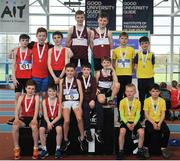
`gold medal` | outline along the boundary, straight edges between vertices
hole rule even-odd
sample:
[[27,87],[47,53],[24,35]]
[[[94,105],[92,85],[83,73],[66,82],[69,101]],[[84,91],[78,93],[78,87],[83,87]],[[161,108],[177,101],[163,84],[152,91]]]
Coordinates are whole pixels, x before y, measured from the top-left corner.
[[51,117],[51,120],[54,120],[54,117]]
[[39,62],[41,62],[41,59],[39,59]]

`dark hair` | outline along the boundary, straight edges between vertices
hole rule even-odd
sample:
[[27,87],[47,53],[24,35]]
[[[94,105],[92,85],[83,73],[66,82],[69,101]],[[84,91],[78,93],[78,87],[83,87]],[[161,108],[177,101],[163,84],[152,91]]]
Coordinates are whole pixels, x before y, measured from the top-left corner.
[[88,61],[88,63],[82,64],[82,68],[90,68],[91,70],[91,65]]
[[65,69],[70,68],[74,68],[75,69],[76,68],[74,64],[72,63],[68,63],[67,65],[66,63]]
[[101,62],[105,61],[103,60],[111,62],[111,58],[107,56],[105,56],[101,58]]
[[101,11],[98,16],[98,18],[107,18],[109,21],[109,17],[107,13],[103,11]]
[[36,82],[34,80],[30,79],[28,81],[27,79],[26,86],[26,87],[29,86],[35,86],[36,88]]
[[75,18],[77,15],[82,15],[83,14],[84,15],[85,14],[84,11],[80,10],[77,10],[75,14]]
[[148,37],[146,36],[141,37],[139,40],[140,45],[141,43],[142,42],[150,42]]
[[119,39],[121,36],[125,36],[128,37],[128,34],[126,32],[122,32],[119,34]]
[[45,28],[41,27],[39,27],[36,32],[36,35],[41,32],[45,32],[47,36],[47,30]]
[[19,41],[22,39],[28,39],[29,40],[30,39],[29,35],[25,34],[21,34],[19,37]]
[[160,92],[160,86],[156,83],[154,83],[154,84],[150,86],[149,91],[153,90],[151,89],[159,90]]
[[177,88],[178,82],[175,80],[174,79],[171,83],[171,84],[173,88]]
[[63,40],[63,36],[62,32],[58,31],[54,31],[56,32],[53,32],[52,37],[54,37],[56,35],[62,36],[61,37]]
[[167,84],[165,82],[161,82],[160,84],[160,88],[164,88],[162,89],[167,88]]
[[53,91],[57,91],[57,86],[53,84],[49,84],[51,85],[48,85],[48,89],[52,89]]

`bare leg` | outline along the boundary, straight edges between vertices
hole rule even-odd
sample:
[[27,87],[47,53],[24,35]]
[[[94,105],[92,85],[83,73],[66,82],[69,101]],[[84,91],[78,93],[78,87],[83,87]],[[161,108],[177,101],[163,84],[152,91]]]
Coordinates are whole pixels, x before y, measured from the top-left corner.
[[114,98],[117,94],[118,93],[120,88],[120,84],[117,82],[113,84],[112,89],[112,93],[111,96],[113,100]]
[[69,126],[70,122],[70,116],[71,110],[69,109],[64,108],[63,111],[64,122],[63,127],[64,136],[64,140],[67,141],[68,139]]
[[123,150],[124,148],[124,143],[125,139],[126,129],[124,128],[120,128],[119,139],[119,150]]
[[46,146],[46,137],[45,133],[46,129],[44,127],[40,127],[39,131],[40,135],[40,138],[41,144],[43,147]]
[[84,129],[82,115],[82,110],[80,108],[76,108],[75,110],[74,108],[74,112],[77,120],[78,126],[80,132],[81,140],[85,139],[84,138]]
[[12,133],[14,144],[15,149],[16,147],[19,148],[19,129],[20,127],[24,127],[25,125],[22,121],[18,120],[20,121],[17,123],[13,123],[12,129]]
[[139,136],[138,143],[138,148],[142,148],[143,147],[144,139],[144,129],[140,128],[141,129],[137,129],[139,130],[137,131]]
[[62,140],[62,136],[63,138],[62,133],[62,127],[61,126],[57,126],[56,129],[56,145],[58,146],[59,145],[60,147]]
[[30,126],[32,130],[32,134],[34,142],[34,147],[38,147],[38,129],[37,125],[32,125]]

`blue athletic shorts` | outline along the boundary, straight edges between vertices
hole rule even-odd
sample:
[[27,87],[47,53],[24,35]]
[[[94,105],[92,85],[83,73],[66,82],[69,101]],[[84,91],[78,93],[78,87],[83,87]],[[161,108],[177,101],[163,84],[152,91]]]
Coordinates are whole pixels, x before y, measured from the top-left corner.
[[48,86],[48,77],[44,78],[40,78],[32,77],[32,81],[33,79],[36,83],[36,93],[43,92],[47,92]]

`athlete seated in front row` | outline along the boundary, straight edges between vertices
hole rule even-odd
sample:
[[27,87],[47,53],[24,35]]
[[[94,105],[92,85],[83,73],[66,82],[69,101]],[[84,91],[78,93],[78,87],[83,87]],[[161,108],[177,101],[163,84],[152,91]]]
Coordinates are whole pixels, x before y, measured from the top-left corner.
[[[117,78],[114,68],[112,66],[111,62],[111,58],[109,57],[103,57],[101,60],[101,64],[103,67],[104,68],[99,71],[98,70],[95,76],[98,84],[97,97],[99,102],[102,104],[106,104],[107,103],[111,105],[114,105],[114,98],[117,94],[119,90],[120,86],[120,85]],[[106,97],[110,97],[111,98],[107,101]]]
[[39,158],[38,157],[38,123],[37,119],[39,107],[39,96],[37,95],[35,95],[35,89],[36,85],[34,81],[30,80],[29,79],[26,83],[26,88],[25,86],[26,94],[22,95],[18,98],[18,100],[15,111],[15,119],[13,123],[12,130],[13,139],[14,145],[14,159],[20,159],[20,155],[19,136],[19,128],[23,127],[27,127],[29,126],[32,130],[32,135],[34,142],[34,149],[32,158],[35,159]]
[[60,147],[62,139],[62,128],[63,122],[62,118],[60,105],[59,100],[57,96],[57,86],[55,85],[50,85],[52,86],[48,86],[48,97],[43,100],[43,116],[44,116],[41,121],[39,132],[40,133],[40,137],[42,148],[42,150],[40,154],[40,158],[43,159],[47,157],[49,155],[46,146],[46,134],[45,136],[46,130],[51,131],[54,127],[56,131],[56,144],[55,159],[57,159],[61,158],[62,154],[61,153]]
[[165,118],[166,104],[164,99],[160,97],[159,98],[160,92],[160,87],[158,84],[154,84],[150,87],[149,92],[152,95],[144,100],[144,110],[146,119],[147,119],[145,123],[145,138],[144,145],[146,156],[149,157],[149,148],[151,144],[151,140],[152,134],[153,132],[158,131],[161,133],[161,140],[159,140],[159,142],[161,145],[162,156],[166,159],[170,158],[170,154],[167,148],[169,138],[170,134],[169,128],[164,120]]
[[71,107],[73,111],[77,120],[77,124],[79,129],[80,135],[78,138],[78,140],[80,143],[80,147],[82,151],[86,151],[87,150],[86,143],[84,136],[84,131],[82,113],[82,107],[83,97],[82,86],[80,80],[76,79],[75,76],[75,65],[71,63],[68,63],[65,67],[65,69],[66,77],[60,80],[59,88],[60,90],[60,103],[62,103],[63,115],[64,120],[63,129],[64,137],[63,142],[61,148],[64,152],[70,144],[70,141],[68,140],[68,136],[70,121]]
[[139,137],[138,142],[138,156],[142,159],[144,159],[145,158],[143,148],[144,134],[144,130],[141,125],[139,121],[140,117],[141,104],[139,100],[136,97],[135,99],[136,88],[134,84],[128,84],[127,86],[126,84],[125,91],[126,97],[120,101],[120,113],[121,123],[119,135],[119,151],[117,157],[117,159],[123,159],[124,155],[124,148],[125,136],[127,131],[131,131],[132,133],[133,134],[138,133]]

